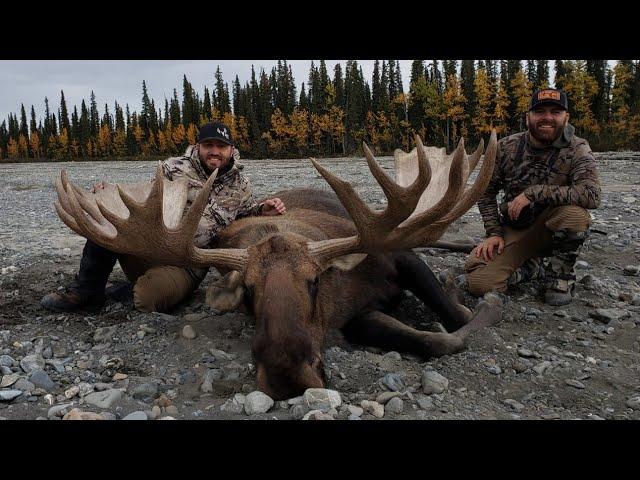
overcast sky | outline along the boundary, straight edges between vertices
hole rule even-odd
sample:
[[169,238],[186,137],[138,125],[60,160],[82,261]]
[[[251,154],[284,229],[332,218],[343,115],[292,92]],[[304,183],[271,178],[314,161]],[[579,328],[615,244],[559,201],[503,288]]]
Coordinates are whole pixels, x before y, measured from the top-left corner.
[[[113,115],[115,100],[123,107],[128,103],[132,112],[141,110],[142,80],[146,82],[148,93],[158,107],[164,108],[164,98],[171,99],[175,87],[181,102],[183,74],[202,97],[205,85],[211,90],[214,84],[214,75],[218,64],[231,91],[232,82],[237,74],[242,85],[250,79],[251,65],[255,65],[256,74],[263,68],[269,73],[278,60],[222,60],[218,61],[122,60],[95,61],[73,60],[56,61],[52,60],[30,60],[10,61],[0,60],[0,124],[7,119],[9,113],[16,113],[20,119],[20,105],[24,103],[28,123],[30,118],[30,106],[34,106],[37,120],[42,119],[44,114],[44,97],[48,98],[51,112],[56,114],[60,104],[60,90],[64,91],[65,98],[70,117],[75,104],[79,109],[83,98],[89,107],[90,92],[94,91],[100,114],[104,113],[105,102],[109,107],[109,111]],[[299,96],[301,83],[307,81],[311,60],[293,60],[287,62],[291,65]],[[371,84],[374,60],[357,61],[362,67],[365,80]],[[400,60],[404,89],[408,88],[411,60]],[[340,61],[344,71],[346,60],[326,60],[327,68],[332,79],[334,65]]]

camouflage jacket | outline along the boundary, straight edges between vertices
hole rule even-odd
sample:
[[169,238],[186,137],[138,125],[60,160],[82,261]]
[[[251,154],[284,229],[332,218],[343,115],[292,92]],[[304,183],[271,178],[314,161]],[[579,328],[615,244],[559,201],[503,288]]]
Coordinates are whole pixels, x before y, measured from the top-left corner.
[[594,209],[599,206],[601,192],[595,159],[587,141],[574,135],[574,127],[568,124],[563,133],[552,145],[544,148],[537,148],[531,145],[529,132],[522,132],[501,139],[498,143],[496,162],[492,178],[484,194],[477,203],[482,216],[487,236],[503,236],[503,230],[500,224],[496,197],[500,190],[504,191],[504,202],[509,202],[522,192],[534,204],[548,206],[577,205],[587,209]]
[[[194,241],[195,245],[201,248],[207,248],[219,231],[236,219],[248,216],[260,214],[261,204],[256,204],[253,199],[251,184],[247,178],[240,173],[241,166],[237,163],[239,156],[238,150],[234,149],[234,155],[227,171],[222,173],[215,179],[209,200],[197,229]],[[182,157],[172,157],[159,162],[165,177],[170,180],[178,178],[185,178],[189,180],[189,190],[185,212],[187,211],[208,178],[208,175],[200,162],[196,146],[190,146]]]

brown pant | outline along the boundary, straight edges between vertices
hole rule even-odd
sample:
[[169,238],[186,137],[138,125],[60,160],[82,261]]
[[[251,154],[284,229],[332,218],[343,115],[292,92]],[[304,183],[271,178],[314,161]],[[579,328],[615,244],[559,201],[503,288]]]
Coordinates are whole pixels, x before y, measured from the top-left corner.
[[464,267],[470,292],[474,295],[480,296],[490,291],[504,292],[507,288],[507,281],[513,272],[530,258],[550,255],[552,240],[552,232],[562,230],[577,232],[587,231],[592,219],[589,214],[584,208],[573,205],[568,206],[550,207],[543,211],[532,226],[519,230],[504,226],[504,238],[505,246],[502,254],[498,255],[495,248],[493,254],[493,260],[486,262],[483,257],[476,258],[477,246],[468,257]]

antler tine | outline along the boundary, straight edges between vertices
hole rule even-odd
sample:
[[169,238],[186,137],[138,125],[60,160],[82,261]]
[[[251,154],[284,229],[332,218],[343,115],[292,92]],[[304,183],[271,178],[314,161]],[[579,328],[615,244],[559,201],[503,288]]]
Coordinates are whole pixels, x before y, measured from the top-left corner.
[[474,152],[469,158],[469,176],[473,172],[477,165],[484,151],[484,139],[481,139],[479,145]]
[[75,232],[80,235],[82,235],[81,231],[74,219],[72,215],[71,215],[61,206],[60,202],[56,200],[54,203],[54,208],[59,216],[68,227]]
[[82,189],[74,184],[70,183],[71,188],[75,191],[76,197],[80,204],[83,210],[84,210],[92,216],[95,221],[101,224],[105,219],[101,214],[95,203],[90,200],[86,191]]
[[477,178],[472,187],[469,188],[455,207],[444,217],[437,223],[449,224],[462,215],[477,202],[478,198],[484,193],[491,179],[495,163],[495,158],[497,150],[497,137],[495,129],[492,132],[482,166]]
[[66,184],[68,184],[68,179],[66,171],[63,168],[61,171],[60,177],[56,178],[55,185],[61,207],[69,214],[72,212],[71,207],[66,190],[64,186]]
[[429,209],[410,219],[406,224],[399,227],[397,233],[394,238],[401,239],[413,231],[424,228],[443,216],[458,202],[462,190],[464,186],[464,165],[465,155],[464,144],[462,138],[454,152],[449,173],[448,186],[446,192],[438,202]]
[[417,147],[418,169],[418,174],[416,180],[409,186],[405,188],[410,196],[417,195],[419,201],[421,195],[430,183],[432,175],[432,171],[427,157],[425,152],[423,143],[419,135],[415,133],[414,138]]
[[209,198],[213,183],[218,173],[218,169],[216,169],[209,177],[208,179],[192,204],[188,212],[184,217],[179,229],[183,232],[189,233],[193,236],[201,218],[205,207]]
[[324,168],[315,159],[310,158],[313,165],[329,184],[334,191],[360,231],[360,226],[369,226],[372,222],[372,218],[381,216],[381,214],[371,210],[361,198],[357,194],[351,184],[341,179]]
[[78,225],[82,235],[107,248],[110,248],[113,238],[109,237],[92,223],[93,218],[85,213],[82,209],[75,192],[74,188],[68,188],[69,196],[73,212],[73,216]]
[[139,212],[144,212],[144,216],[150,220],[154,224],[166,228],[163,217],[163,198],[164,188],[162,167],[158,165],[151,189],[146,199],[141,203],[138,202],[123,190],[120,185],[116,185],[121,199],[130,212],[130,217],[137,217]]
[[430,171],[426,157],[418,160],[419,171],[415,181],[408,187],[403,187],[399,185],[390,177],[384,171],[377,162],[368,146],[363,141],[364,152],[371,172],[383,191],[387,199],[387,206],[385,210],[381,212],[377,212],[379,215],[375,222],[378,228],[384,231],[392,229],[413,213],[420,199],[421,194],[427,186],[430,180]]

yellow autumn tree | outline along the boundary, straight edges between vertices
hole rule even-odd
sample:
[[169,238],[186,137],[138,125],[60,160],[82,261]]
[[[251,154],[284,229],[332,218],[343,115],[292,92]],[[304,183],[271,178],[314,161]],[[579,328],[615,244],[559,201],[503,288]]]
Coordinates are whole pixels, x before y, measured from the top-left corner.
[[573,113],[571,121],[581,135],[589,136],[599,134],[599,128],[592,112],[592,100],[597,93],[598,89],[597,81],[592,75],[588,74],[586,67],[586,61],[565,61],[564,65],[566,72],[561,81],[564,89],[571,101]]
[[119,129],[114,132],[112,146],[113,154],[118,157],[123,157],[127,156],[126,135],[125,131],[123,129]]
[[42,157],[42,147],[39,135],[37,131],[33,131],[30,135],[29,144],[32,154],[33,158],[37,158],[38,159]]
[[458,78],[455,74],[451,74],[447,77],[445,90],[443,96],[444,109],[443,118],[446,122],[446,137],[445,139],[448,150],[451,144],[455,146],[458,140],[459,130],[459,125],[467,116],[464,110],[464,103],[467,101],[462,92]]
[[491,84],[485,68],[478,68],[474,81],[474,88],[477,104],[474,118],[472,120],[472,124],[477,134],[481,136],[490,133],[492,128],[492,118],[491,105],[493,93],[491,90]]
[[492,127],[496,129],[496,133],[499,135],[507,131],[507,125],[508,109],[510,102],[504,80],[501,79],[494,96],[494,109],[492,117]]
[[301,110],[296,107],[289,116],[290,135],[291,143],[297,148],[299,156],[303,154],[307,146],[309,130],[309,127],[307,119],[307,113],[305,109]]
[[187,148],[186,141],[186,131],[182,123],[180,123],[174,127],[171,134],[171,138],[174,144],[179,152],[183,152]]
[[10,138],[7,145],[7,154],[9,159],[15,159],[19,157],[19,151],[18,142],[12,138]]
[[98,156],[102,156],[106,157],[111,155],[112,142],[111,139],[111,132],[109,127],[106,123],[100,127],[98,132],[97,143]]
[[633,79],[633,73],[628,63],[619,61],[613,69],[614,77],[614,84],[612,90],[612,98],[611,102],[612,108],[612,121],[610,126],[613,143],[616,149],[624,148],[628,140],[630,134],[629,130],[631,126],[630,119],[630,96],[629,94],[631,83]]
[[188,143],[188,145],[193,145],[196,143],[197,139],[198,128],[192,123],[191,122],[188,126],[186,133],[186,139]]
[[530,103],[532,92],[530,83],[523,69],[519,67],[511,82],[512,97],[515,101],[516,113],[518,117],[518,122],[519,130],[523,130],[525,124],[524,115],[528,110]]

